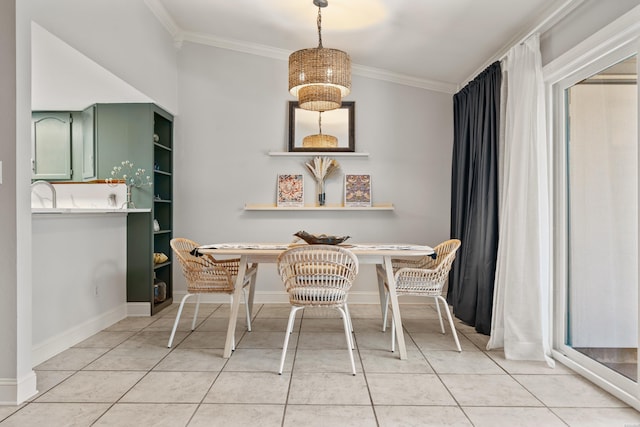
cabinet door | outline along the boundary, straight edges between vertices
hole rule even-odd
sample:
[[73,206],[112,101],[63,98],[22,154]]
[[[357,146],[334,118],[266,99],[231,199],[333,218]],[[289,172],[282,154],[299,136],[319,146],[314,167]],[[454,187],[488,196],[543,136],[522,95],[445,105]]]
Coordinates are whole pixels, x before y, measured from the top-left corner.
[[96,159],[95,157],[97,153],[96,146],[95,117],[95,104],[82,112],[83,155],[82,166],[82,180],[89,180],[97,178],[96,169]]
[[71,180],[71,114],[67,112],[38,112],[32,114],[32,179]]

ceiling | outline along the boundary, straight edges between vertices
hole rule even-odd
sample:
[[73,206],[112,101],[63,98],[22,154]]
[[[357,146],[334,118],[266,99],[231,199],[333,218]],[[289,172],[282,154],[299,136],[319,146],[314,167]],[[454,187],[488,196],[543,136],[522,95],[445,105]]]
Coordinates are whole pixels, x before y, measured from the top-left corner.
[[[329,6],[322,9],[322,37],[324,46],[344,50],[352,57],[353,73],[446,92],[452,92],[546,21],[561,14],[579,1],[575,0],[329,0]],[[144,0],[147,5],[175,38],[176,42],[191,41],[262,55],[284,59],[295,50],[318,46],[316,21],[318,8],[309,0]]]

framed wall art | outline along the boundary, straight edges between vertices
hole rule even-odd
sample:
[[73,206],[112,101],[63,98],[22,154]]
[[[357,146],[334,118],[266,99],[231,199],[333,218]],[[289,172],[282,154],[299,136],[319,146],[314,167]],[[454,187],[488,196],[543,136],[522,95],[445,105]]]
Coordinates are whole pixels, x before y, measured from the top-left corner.
[[371,175],[367,174],[345,174],[344,189],[344,205],[347,207],[371,207]]
[[304,206],[304,183],[302,174],[278,174],[277,179],[277,201],[276,205],[279,207],[300,207]]

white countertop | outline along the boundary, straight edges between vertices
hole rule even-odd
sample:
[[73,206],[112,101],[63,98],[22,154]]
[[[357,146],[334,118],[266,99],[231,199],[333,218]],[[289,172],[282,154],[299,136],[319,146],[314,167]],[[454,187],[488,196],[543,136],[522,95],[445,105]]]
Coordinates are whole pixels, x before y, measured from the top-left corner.
[[106,208],[32,208],[32,214],[97,214],[114,213],[118,214],[141,213],[151,212],[151,209],[148,208],[144,209],[128,209]]

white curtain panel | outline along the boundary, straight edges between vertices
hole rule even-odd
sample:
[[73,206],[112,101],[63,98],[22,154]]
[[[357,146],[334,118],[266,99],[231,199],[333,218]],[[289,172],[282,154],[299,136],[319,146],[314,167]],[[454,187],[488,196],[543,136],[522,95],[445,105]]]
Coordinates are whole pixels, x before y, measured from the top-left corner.
[[500,181],[499,239],[495,282],[491,336],[486,349],[504,348],[505,358],[516,360],[541,360],[554,367],[549,348],[550,219],[549,206],[550,193],[548,173],[550,169],[546,133],[544,87],[539,46],[539,35],[535,34],[510,50],[503,62],[503,113],[504,138],[501,142],[500,169]]

